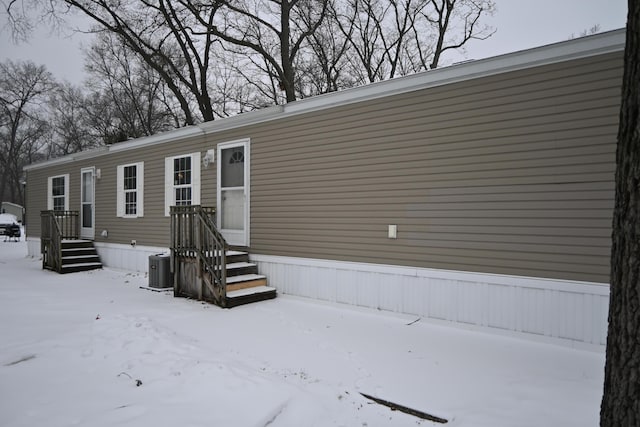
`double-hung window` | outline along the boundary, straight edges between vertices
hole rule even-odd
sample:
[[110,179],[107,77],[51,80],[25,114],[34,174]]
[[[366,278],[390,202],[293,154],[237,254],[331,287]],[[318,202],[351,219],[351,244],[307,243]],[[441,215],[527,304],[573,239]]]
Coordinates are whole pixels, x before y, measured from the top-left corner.
[[200,204],[200,152],[185,155],[170,157],[165,159],[165,215],[169,215],[169,210],[170,206],[196,205]]
[[144,162],[135,163],[117,166],[117,216],[133,218],[143,216],[144,206]]
[[192,160],[190,156],[173,158],[173,183],[175,195],[174,201],[176,206],[187,205],[191,205],[192,199]]
[[47,204],[48,210],[63,211],[69,209],[69,173],[64,175],[54,176],[48,178],[48,200]]

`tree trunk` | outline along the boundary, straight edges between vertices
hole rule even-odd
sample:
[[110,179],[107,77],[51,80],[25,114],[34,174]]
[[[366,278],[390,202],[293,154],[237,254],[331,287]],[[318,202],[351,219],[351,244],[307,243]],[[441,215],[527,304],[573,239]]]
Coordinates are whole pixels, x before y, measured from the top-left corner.
[[280,34],[281,50],[281,61],[283,74],[281,83],[285,92],[287,102],[292,102],[296,100],[295,90],[294,73],[295,75],[291,55],[291,48],[290,37],[291,27],[290,18],[291,6],[289,0],[284,0],[281,5],[281,30]]
[[600,418],[600,426],[640,426],[640,116],[640,0],[628,0],[629,9],[626,36],[625,61],[617,152],[616,189],[612,239],[611,266],[611,284],[604,389]]

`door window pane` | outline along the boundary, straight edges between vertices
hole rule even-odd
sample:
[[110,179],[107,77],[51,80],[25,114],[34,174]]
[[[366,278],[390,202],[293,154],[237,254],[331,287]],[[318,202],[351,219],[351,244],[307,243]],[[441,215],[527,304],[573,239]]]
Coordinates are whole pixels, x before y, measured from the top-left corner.
[[222,192],[221,196],[222,198],[221,224],[223,229],[232,230],[243,230],[244,226],[244,190],[227,190]]
[[90,204],[82,204],[82,227],[85,228],[92,228],[92,205]]
[[82,183],[83,187],[82,196],[82,203],[91,203],[93,198],[93,194],[92,173],[90,172],[82,172]]
[[221,153],[221,185],[223,188],[236,187],[242,187],[244,184],[244,147],[233,147],[235,148],[223,149]]

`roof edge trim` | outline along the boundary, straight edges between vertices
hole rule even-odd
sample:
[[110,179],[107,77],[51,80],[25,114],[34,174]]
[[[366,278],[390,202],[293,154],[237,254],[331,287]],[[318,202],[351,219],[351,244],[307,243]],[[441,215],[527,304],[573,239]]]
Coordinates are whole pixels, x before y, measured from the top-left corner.
[[424,89],[538,66],[547,65],[624,50],[626,33],[624,28],[616,30],[487,58],[475,60],[344,90],[315,96],[290,103],[248,112],[229,117],[182,128],[97,149],[78,153],[23,167],[25,171],[91,158],[114,152],[129,150],[157,144],[176,141],[199,135],[207,135],[297,115]]

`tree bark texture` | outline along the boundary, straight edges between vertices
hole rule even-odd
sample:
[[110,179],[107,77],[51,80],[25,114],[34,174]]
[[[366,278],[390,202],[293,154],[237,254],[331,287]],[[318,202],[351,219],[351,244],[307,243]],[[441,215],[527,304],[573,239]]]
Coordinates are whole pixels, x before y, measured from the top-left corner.
[[611,284],[604,389],[600,418],[600,426],[640,426],[640,115],[640,0],[629,0],[626,36],[625,61],[616,162],[616,189],[613,222],[611,262]]

